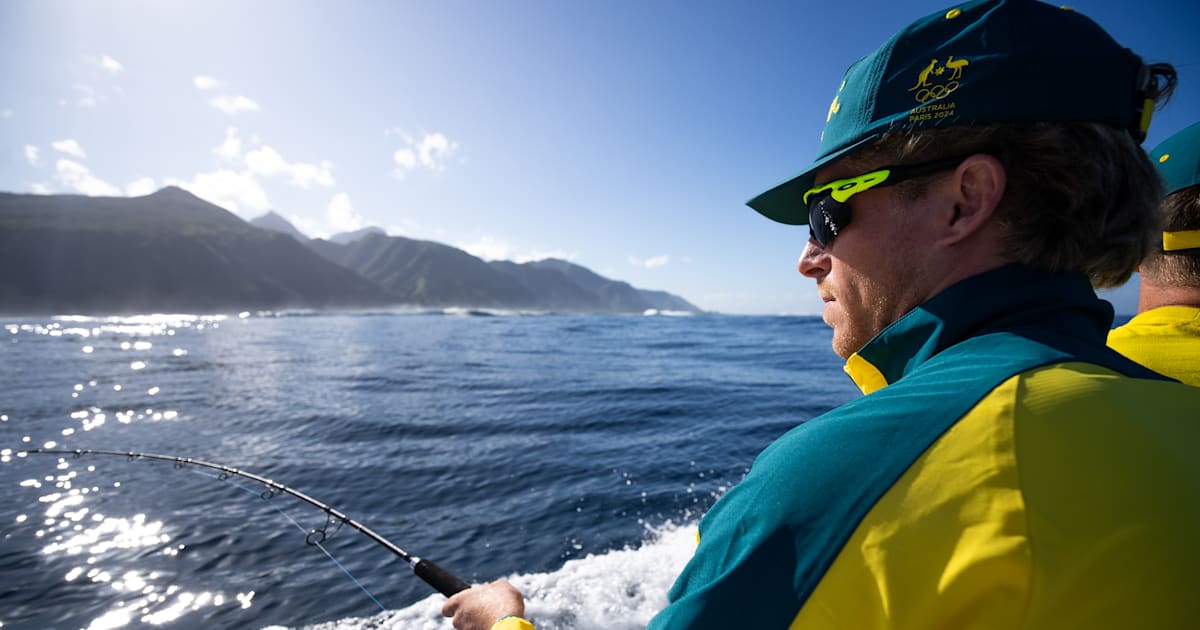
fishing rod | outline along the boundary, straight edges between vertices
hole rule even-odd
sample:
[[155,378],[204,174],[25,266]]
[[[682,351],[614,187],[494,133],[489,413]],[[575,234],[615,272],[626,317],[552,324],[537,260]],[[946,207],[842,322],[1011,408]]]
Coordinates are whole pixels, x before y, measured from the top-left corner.
[[263,484],[268,488],[259,496],[267,500],[279,492],[293,496],[325,512],[327,519],[324,527],[310,531],[306,538],[306,544],[317,545],[325,540],[327,527],[335,520],[339,523],[338,530],[344,523],[386,548],[406,562],[418,577],[447,597],[470,588],[468,584],[433,562],[410,554],[364,525],[333,508],[297,490],[261,476],[224,465],[185,457],[145,453],[87,449],[64,450],[41,448],[18,452],[18,456],[25,454],[71,455],[76,458],[86,455],[120,456],[132,461],[139,459],[172,462],[177,469],[193,465],[221,471],[220,480],[225,480],[232,476],[242,477]]

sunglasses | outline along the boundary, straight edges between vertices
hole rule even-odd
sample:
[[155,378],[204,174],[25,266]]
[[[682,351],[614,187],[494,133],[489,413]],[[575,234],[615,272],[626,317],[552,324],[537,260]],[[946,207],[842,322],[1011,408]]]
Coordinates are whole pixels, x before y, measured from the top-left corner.
[[852,196],[870,189],[894,185],[904,181],[954,168],[963,162],[967,156],[962,156],[913,165],[889,166],[851,178],[836,180],[811,189],[804,193],[803,202],[808,206],[810,234],[822,247],[826,247],[850,222],[852,214],[848,201]]

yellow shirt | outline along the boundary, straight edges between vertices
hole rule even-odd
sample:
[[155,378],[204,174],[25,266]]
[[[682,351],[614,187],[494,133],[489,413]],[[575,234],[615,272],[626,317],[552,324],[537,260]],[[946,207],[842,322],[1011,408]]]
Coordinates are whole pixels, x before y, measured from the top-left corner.
[[1141,313],[1124,325],[1109,332],[1108,345],[1129,358],[1162,374],[1194,386],[1200,386],[1200,307],[1180,306],[1164,306]]

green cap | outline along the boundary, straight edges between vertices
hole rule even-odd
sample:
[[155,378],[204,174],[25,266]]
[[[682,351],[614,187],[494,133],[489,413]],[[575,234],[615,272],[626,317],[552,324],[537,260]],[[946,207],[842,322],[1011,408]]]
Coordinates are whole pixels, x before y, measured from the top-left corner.
[[1152,150],[1151,155],[1154,165],[1163,181],[1168,195],[1193,186],[1200,185],[1200,121],[1169,137]]
[[850,66],[830,106],[815,162],[798,175],[753,198],[747,204],[771,220],[801,226],[809,221],[802,195],[812,187],[816,170],[874,142],[888,131],[982,124],[996,122],[1054,121],[1090,121],[1127,129],[1140,141],[1144,138],[1154,103],[1145,96],[1151,86],[1150,73],[1137,55],[1120,45],[1092,20],[1074,11],[1030,0],[989,0],[971,2],[924,17],[899,32],[877,50]]

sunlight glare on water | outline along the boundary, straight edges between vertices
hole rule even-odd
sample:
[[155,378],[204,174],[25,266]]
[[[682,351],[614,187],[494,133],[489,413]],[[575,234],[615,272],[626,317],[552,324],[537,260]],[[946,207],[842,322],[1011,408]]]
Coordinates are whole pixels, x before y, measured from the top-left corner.
[[[160,626],[181,619],[184,615],[204,609],[232,605],[242,609],[250,607],[254,592],[237,593],[232,599],[219,592],[183,590],[158,571],[123,570],[116,576],[106,566],[118,571],[130,553],[143,557],[146,551],[177,557],[183,545],[174,545],[164,523],[140,513],[125,517],[101,514],[87,505],[87,496],[100,488],[73,488],[78,476],[68,459],[60,458],[54,468],[59,474],[20,481],[19,487],[43,491],[35,500],[45,506],[35,538],[44,542],[39,552],[46,557],[76,558],[78,563],[61,575],[65,582],[87,582],[105,586],[122,594],[109,609],[89,620],[87,629],[118,628],[138,623]],[[88,339],[81,352],[90,358],[120,352],[147,354],[155,352],[155,343],[146,338],[174,336],[176,330],[217,325],[225,316],[149,315],[132,317],[105,317],[64,316],[45,323],[7,324],[3,328],[18,341],[20,335]],[[174,420],[180,415],[175,410],[113,409],[93,404],[75,408],[65,416],[70,424],[57,430],[66,439],[80,429],[87,432],[103,427],[110,415],[126,425],[138,420]],[[101,380],[92,378],[71,385],[70,398],[97,397]],[[134,372],[151,372],[154,367],[147,359],[133,359],[126,364]],[[0,462],[12,462],[14,449],[0,449]],[[147,396],[157,396],[164,388],[156,383],[143,390]],[[172,358],[187,356],[187,348],[177,347],[167,351]],[[57,440],[42,441],[42,449],[59,448]],[[30,520],[28,514],[18,514],[12,521],[18,525]],[[125,388],[114,382],[109,390],[118,394]],[[22,442],[31,442],[30,436],[23,436]],[[96,471],[94,466],[86,466],[89,473]],[[110,487],[121,488],[119,480]],[[8,413],[0,421],[8,422]]]

